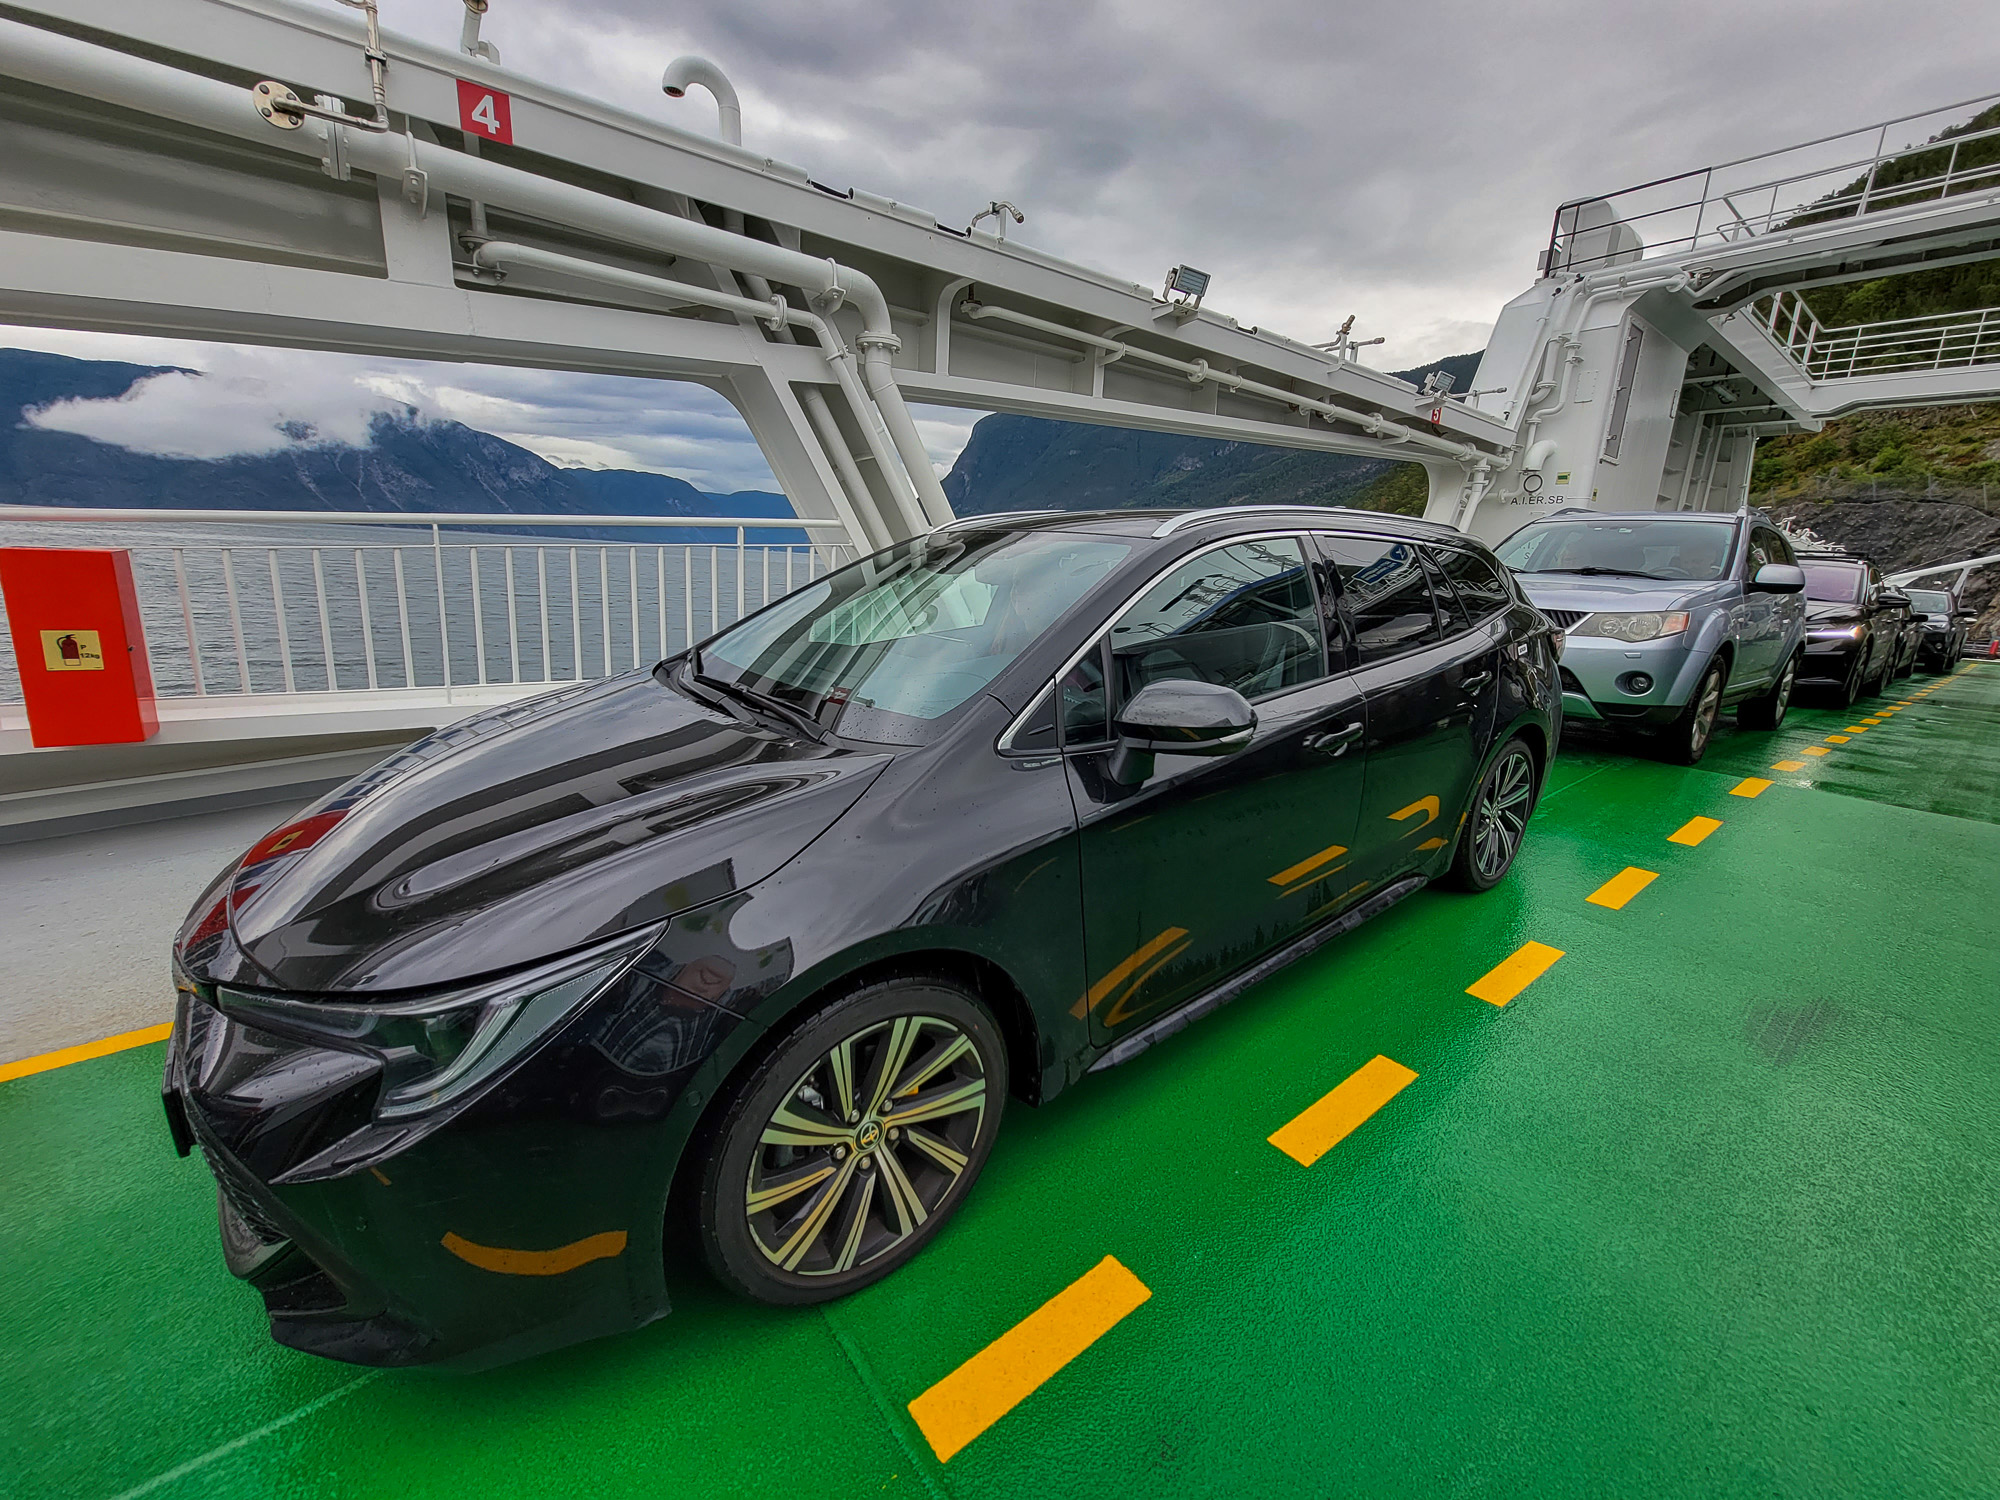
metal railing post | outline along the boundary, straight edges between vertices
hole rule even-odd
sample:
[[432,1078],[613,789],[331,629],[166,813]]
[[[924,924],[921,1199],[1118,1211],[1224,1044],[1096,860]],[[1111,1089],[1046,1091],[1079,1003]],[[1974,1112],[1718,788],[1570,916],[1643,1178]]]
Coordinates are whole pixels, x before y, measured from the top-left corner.
[[250,679],[239,598],[234,575],[232,549],[224,548],[222,552],[225,588],[239,674],[239,692],[247,695],[254,691]]
[[366,581],[364,548],[356,547],[353,551],[359,606],[361,615],[363,652],[367,686],[370,691],[378,689],[378,682],[374,643],[372,637],[372,622]]
[[448,629],[448,616],[445,590],[440,527],[435,523],[430,525],[439,615],[439,629],[443,667],[443,685],[446,691],[447,703],[451,698],[452,676]]
[[176,546],[173,550],[175,576],[188,648],[195,694],[200,697],[206,694],[200,656],[200,646],[194,622],[189,591],[187,587],[182,547]]
[[746,529],[740,526],[736,530],[736,619],[740,621],[746,614],[745,569],[747,544]]
[[311,552],[322,648],[326,666],[327,692],[339,691],[336,662],[332,641],[322,554],[321,548],[314,547]]

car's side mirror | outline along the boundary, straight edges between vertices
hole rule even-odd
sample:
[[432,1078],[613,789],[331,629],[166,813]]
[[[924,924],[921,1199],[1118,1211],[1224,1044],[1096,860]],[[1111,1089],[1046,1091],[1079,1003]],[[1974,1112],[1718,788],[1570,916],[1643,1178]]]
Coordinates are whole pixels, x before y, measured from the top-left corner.
[[1767,563],[1758,569],[1751,583],[1752,591],[1780,594],[1800,594],[1805,588],[1805,576],[1802,569],[1794,565],[1778,563]]
[[1898,590],[1890,588],[1883,588],[1880,593],[1880,598],[1882,602],[1892,607],[1911,608],[1912,602],[1908,595]]
[[1244,696],[1227,686],[1199,681],[1170,680],[1152,683],[1140,690],[1116,715],[1114,726],[1118,742],[1108,770],[1112,780],[1122,785],[1138,785],[1152,775],[1156,753],[1198,756],[1225,756],[1249,745],[1256,726],[1256,713]]

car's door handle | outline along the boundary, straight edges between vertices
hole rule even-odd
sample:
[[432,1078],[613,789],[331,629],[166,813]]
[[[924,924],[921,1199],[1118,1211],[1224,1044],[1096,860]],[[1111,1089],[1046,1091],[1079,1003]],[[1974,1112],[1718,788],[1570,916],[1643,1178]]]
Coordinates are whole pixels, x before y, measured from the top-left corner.
[[1464,678],[1460,686],[1464,692],[1470,693],[1477,692],[1492,680],[1492,673],[1488,671],[1474,674]]
[[1363,725],[1359,723],[1347,723],[1335,729],[1309,736],[1304,742],[1304,747],[1311,752],[1335,756],[1344,753],[1345,748],[1363,733]]

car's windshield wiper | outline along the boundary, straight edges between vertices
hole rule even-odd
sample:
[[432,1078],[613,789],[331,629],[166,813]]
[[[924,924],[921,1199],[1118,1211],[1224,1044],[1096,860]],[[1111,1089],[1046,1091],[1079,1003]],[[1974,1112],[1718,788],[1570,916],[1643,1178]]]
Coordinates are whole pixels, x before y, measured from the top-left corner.
[[1593,566],[1524,570],[1532,574],[1567,574],[1583,576],[1609,576],[1642,578],[1657,581],[1670,581],[1681,582],[1686,580],[1673,578],[1668,575],[1661,575],[1632,570]]
[[817,742],[825,742],[825,729],[810,714],[775,697],[737,683],[709,675],[702,671],[699,648],[690,651],[689,670],[691,678],[703,686],[779,718],[800,729]]

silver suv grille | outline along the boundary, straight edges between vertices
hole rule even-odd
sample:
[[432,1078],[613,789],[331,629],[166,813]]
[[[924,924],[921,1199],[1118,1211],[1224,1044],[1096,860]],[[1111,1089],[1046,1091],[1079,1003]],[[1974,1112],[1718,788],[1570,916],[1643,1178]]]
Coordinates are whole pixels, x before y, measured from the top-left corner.
[[1590,612],[1542,608],[1541,612],[1561,629],[1568,630],[1586,618]]

